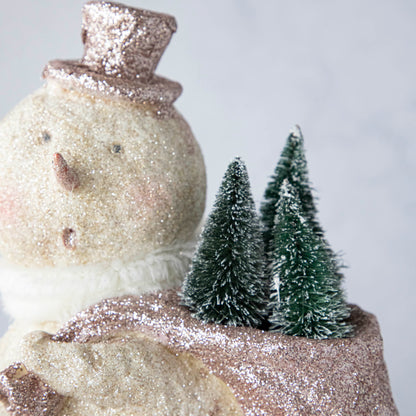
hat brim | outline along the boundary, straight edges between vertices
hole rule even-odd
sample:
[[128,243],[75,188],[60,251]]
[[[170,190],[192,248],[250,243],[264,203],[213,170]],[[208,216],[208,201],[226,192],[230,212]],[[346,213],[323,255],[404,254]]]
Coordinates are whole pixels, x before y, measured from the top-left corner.
[[48,62],[43,72],[43,78],[54,78],[69,88],[86,89],[91,93],[99,95],[114,96],[130,100],[139,103],[153,105],[159,107],[163,107],[170,106],[179,97],[182,92],[182,86],[178,83],[159,76],[154,75],[151,79],[145,83],[138,78],[133,80],[121,77],[109,75],[103,72],[96,72],[78,60],[56,60]]

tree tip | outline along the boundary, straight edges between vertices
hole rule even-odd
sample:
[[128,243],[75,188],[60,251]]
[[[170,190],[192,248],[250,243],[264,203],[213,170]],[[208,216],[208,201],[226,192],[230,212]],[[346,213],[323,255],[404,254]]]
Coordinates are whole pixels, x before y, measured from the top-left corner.
[[235,156],[231,163],[235,163],[244,164],[244,162],[240,156]]
[[295,125],[290,131],[290,136],[288,137],[295,139],[303,139],[303,135],[301,129],[299,125]]
[[246,170],[246,166],[244,161],[238,156],[237,156],[230,162],[229,167],[229,168],[233,167],[242,169]]

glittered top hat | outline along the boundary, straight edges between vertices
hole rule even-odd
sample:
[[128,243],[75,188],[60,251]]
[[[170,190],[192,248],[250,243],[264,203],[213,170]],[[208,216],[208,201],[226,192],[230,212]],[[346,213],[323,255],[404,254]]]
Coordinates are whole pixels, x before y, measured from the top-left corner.
[[117,96],[138,102],[162,106],[171,105],[183,91],[179,83],[154,75],[156,67],[173,34],[177,29],[175,18],[165,14],[128,7],[120,4],[106,1],[90,1],[83,7],[82,38],[84,46],[84,57],[80,60],[55,60],[48,63],[43,72],[44,78],[51,78],[59,81],[69,88],[88,89],[91,93]]

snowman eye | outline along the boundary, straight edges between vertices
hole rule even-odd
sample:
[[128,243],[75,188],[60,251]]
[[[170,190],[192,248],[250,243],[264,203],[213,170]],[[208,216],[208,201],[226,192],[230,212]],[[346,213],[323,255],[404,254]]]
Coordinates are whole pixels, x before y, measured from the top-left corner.
[[122,152],[122,146],[118,144],[113,144],[111,150],[112,153],[118,154]]
[[51,136],[49,132],[45,131],[43,131],[42,134],[42,140],[45,144],[46,143],[50,142],[51,138]]

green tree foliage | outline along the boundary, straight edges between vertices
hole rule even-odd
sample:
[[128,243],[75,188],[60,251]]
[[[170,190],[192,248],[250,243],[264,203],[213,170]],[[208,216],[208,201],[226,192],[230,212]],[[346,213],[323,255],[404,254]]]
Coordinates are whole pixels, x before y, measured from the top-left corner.
[[202,233],[200,242],[193,259],[190,271],[185,280],[182,291],[183,303],[189,307],[195,316],[206,322],[212,322],[232,325],[259,326],[263,323],[269,299],[269,283],[264,277],[264,250],[260,223],[251,194],[247,171],[243,162],[237,157],[228,167],[216,198],[215,204]]
[[303,134],[297,125],[287,138],[287,141],[273,175],[265,190],[264,199],[260,209],[262,222],[264,226],[264,236],[266,255],[272,250],[273,244],[273,230],[276,211],[276,205],[280,198],[280,190],[283,182],[286,178],[294,186],[299,196],[302,210],[307,220],[310,224],[314,232],[318,235],[323,235],[323,231],[316,218],[317,211],[309,182],[307,164],[305,156]]
[[269,319],[272,329],[288,335],[303,336],[316,339],[339,338],[349,336],[353,330],[345,320],[349,317],[349,309],[345,302],[340,280],[335,267],[336,263],[322,238],[315,233],[308,218],[303,212],[302,203],[295,188],[285,178],[279,192],[280,197],[277,207],[274,228],[274,246],[272,256],[272,275],[275,289],[271,296],[271,307],[272,313]]
[[280,190],[284,180],[288,179],[291,184],[295,189],[299,197],[301,209],[305,218],[316,235],[323,238],[330,256],[334,264],[338,278],[342,281],[343,277],[341,270],[343,266],[340,257],[333,252],[329,244],[324,238],[324,232],[317,219],[317,211],[309,180],[307,164],[305,155],[303,135],[298,125],[295,127],[288,137],[287,141],[273,175],[265,190],[264,200],[261,206],[261,218],[264,228],[263,234],[265,246],[266,258],[267,274],[270,270],[272,259],[269,254],[273,251],[274,231],[274,224],[277,204],[280,198]]

